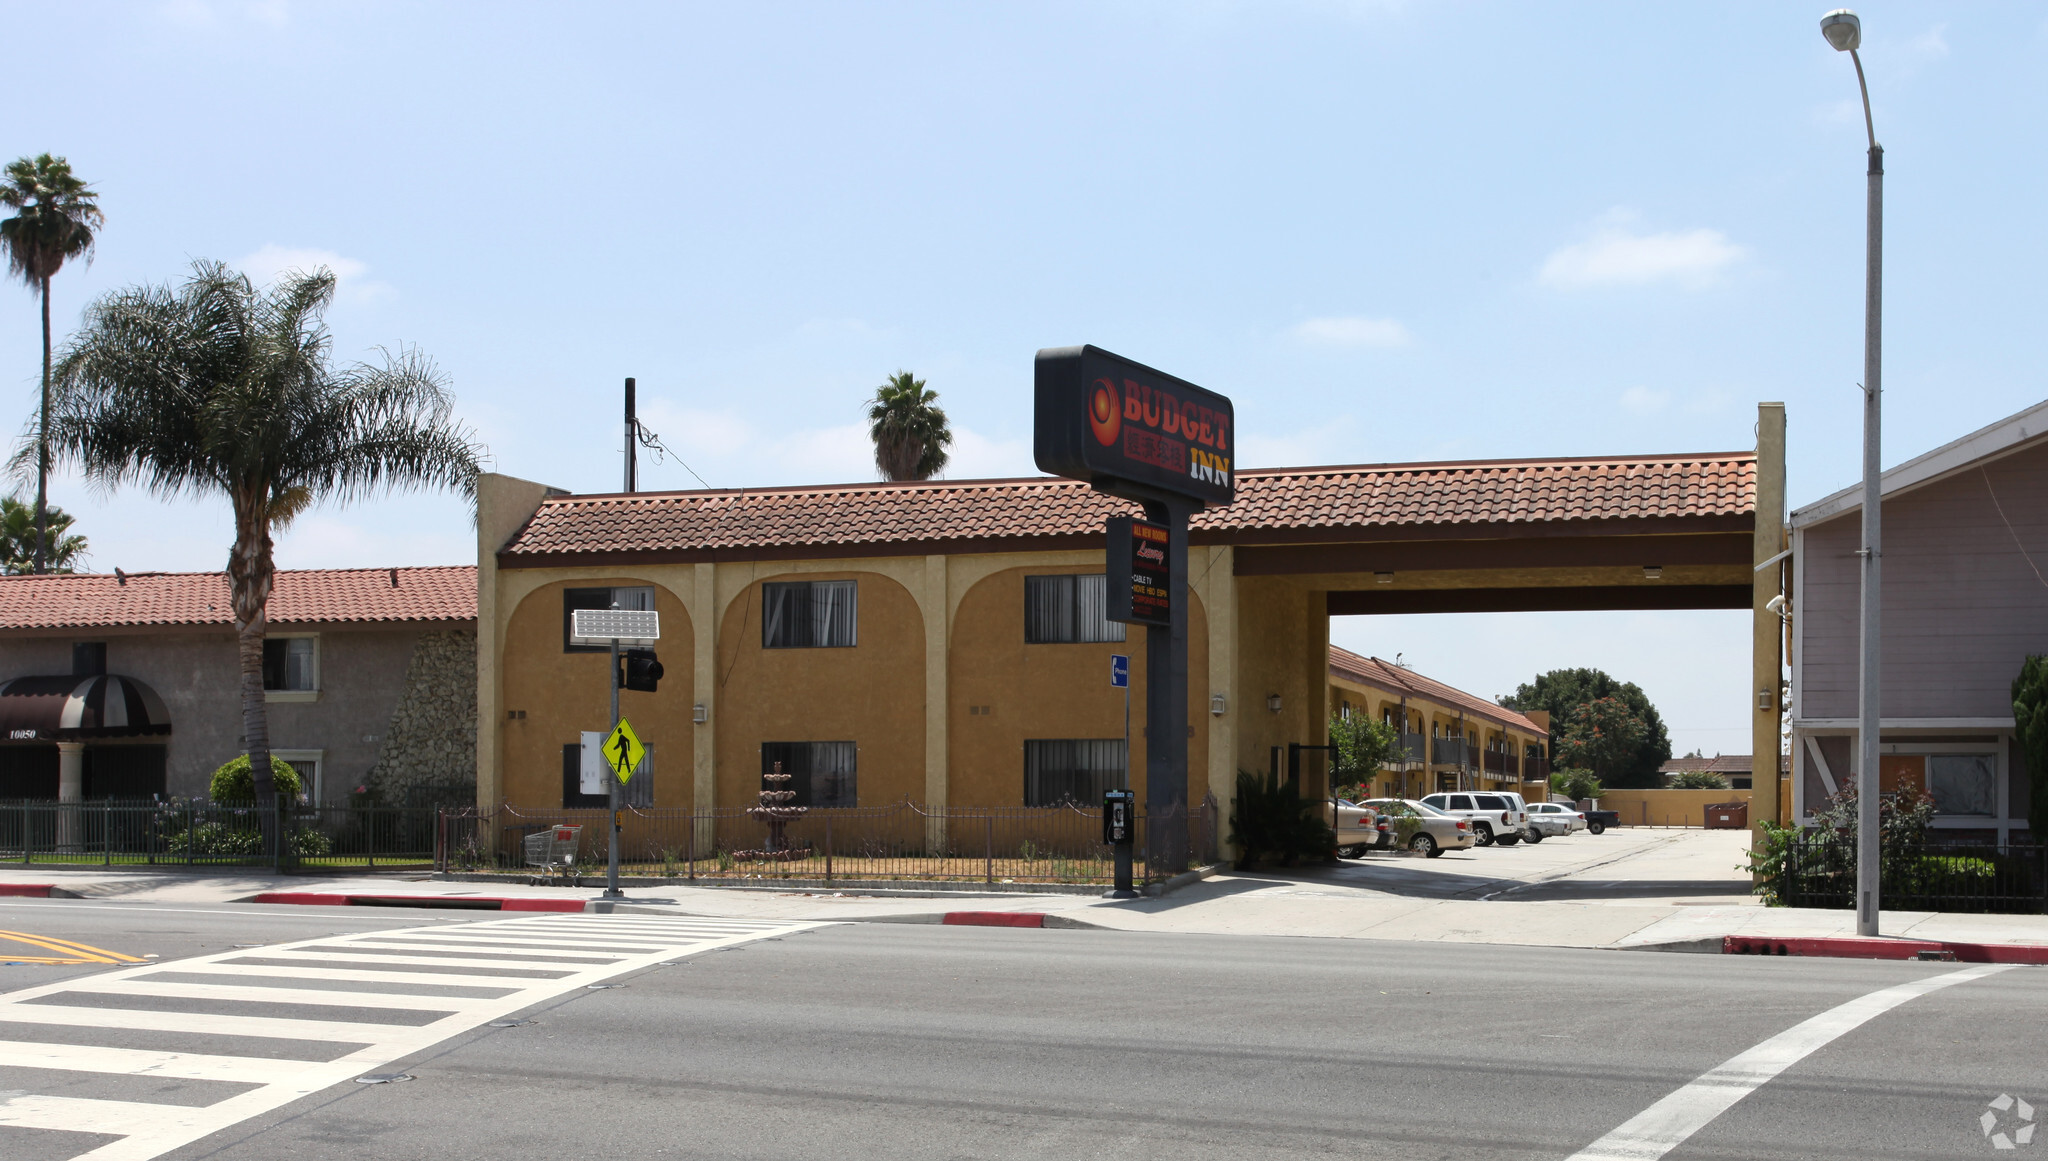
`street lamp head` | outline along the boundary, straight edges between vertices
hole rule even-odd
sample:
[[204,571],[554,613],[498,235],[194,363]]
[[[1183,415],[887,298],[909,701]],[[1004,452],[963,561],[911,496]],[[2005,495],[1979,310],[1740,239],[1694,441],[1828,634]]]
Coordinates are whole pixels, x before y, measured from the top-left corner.
[[1821,30],[1830,45],[1837,51],[1856,51],[1860,46],[1860,20],[1852,10],[1844,8],[1831,11],[1825,14],[1820,23]]

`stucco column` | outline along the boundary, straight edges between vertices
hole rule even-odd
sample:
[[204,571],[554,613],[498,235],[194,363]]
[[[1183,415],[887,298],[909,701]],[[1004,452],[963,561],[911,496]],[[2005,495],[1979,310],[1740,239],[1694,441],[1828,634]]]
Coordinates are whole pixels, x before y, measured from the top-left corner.
[[72,850],[80,841],[80,805],[83,801],[83,742],[56,742],[59,754],[59,804],[75,804],[68,808],[60,807],[56,832],[56,841],[60,851]]
[[[693,779],[692,808],[702,816],[716,806],[716,732],[720,721],[716,704],[718,639],[721,618],[717,597],[717,563],[701,562],[694,565],[689,607],[694,639],[693,678],[694,702],[692,716],[696,718],[695,706],[703,706],[703,721],[693,725]],[[715,828],[710,818],[701,818],[696,824],[695,846],[699,852],[708,852],[715,842]]]
[[[923,583],[918,598],[924,624],[925,646],[925,800],[928,807],[943,808],[949,803],[948,728],[949,695],[948,690],[949,636],[948,559],[945,555],[928,555],[925,559]],[[936,850],[945,844],[945,826],[942,818],[933,818],[927,823],[928,840]]]
[[[1240,695],[1235,679],[1237,672],[1237,601],[1233,546],[1209,546],[1208,558],[1193,583],[1203,603],[1208,625],[1208,689],[1202,692],[1202,709],[1207,717],[1209,736],[1207,791],[1218,802],[1218,829],[1224,830],[1234,794],[1237,763],[1236,726]],[[1208,711],[1214,695],[1225,697],[1225,712],[1219,715]]]
[[[1764,821],[1780,821],[1779,767],[1781,710],[1781,644],[1784,634],[1780,617],[1765,605],[1780,594],[1787,565],[1782,561],[1754,573],[1752,600],[1752,682],[1747,694],[1752,729],[1752,782],[1750,814],[1754,845],[1761,850]],[[1755,519],[1753,537],[1753,563],[1759,565],[1783,551],[1786,543],[1785,484],[1785,411],[1783,403],[1767,402],[1758,404]]]
[[496,473],[481,473],[477,482],[477,687],[478,717],[476,767],[476,793],[478,810],[491,811],[498,806],[501,792],[502,732],[505,728],[502,695],[502,662],[505,624],[513,610],[500,604],[497,553],[537,510],[547,496],[560,492],[545,485]]
[[[1329,694],[1329,620],[1327,591],[1311,589],[1305,593],[1302,630],[1303,698],[1296,728],[1299,732],[1297,740],[1303,745],[1320,745],[1328,742]],[[1320,763],[1323,775],[1319,781],[1308,777],[1309,755],[1304,754],[1301,792],[1311,797],[1329,793],[1328,762]]]

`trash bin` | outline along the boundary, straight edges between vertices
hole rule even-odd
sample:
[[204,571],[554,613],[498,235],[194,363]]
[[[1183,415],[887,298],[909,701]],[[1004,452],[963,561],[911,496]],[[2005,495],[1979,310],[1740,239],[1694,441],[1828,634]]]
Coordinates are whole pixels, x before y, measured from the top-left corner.
[[1748,802],[1744,801],[1709,805],[1704,808],[1705,814],[1704,826],[1708,829],[1747,829]]

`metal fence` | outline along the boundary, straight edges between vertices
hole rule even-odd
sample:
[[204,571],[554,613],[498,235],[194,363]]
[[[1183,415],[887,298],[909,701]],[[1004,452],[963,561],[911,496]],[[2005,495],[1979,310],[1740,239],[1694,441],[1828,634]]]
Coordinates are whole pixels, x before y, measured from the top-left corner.
[[[2048,844],[2009,844],[2005,846],[1930,845],[1913,852],[1887,852],[1880,865],[1881,905],[1887,909],[1952,912],[2007,913],[2048,913]],[[1857,849],[1853,839],[1824,830],[1809,830],[1787,840],[1782,871],[1775,885],[1779,901],[1788,906],[1854,909]]]
[[84,866],[230,866],[309,870],[327,869],[433,867],[439,843],[442,809],[430,807],[316,807],[281,805],[270,825],[258,809],[197,801],[158,800],[65,802],[21,800],[0,802],[0,861],[25,864]]
[[[829,883],[888,880],[1096,884],[1114,880],[1113,848],[1101,843],[1101,809],[1064,806],[1041,808],[952,808],[903,803],[883,807],[815,808],[775,829],[740,807],[706,809],[630,808],[621,811],[621,874],[684,880],[805,880]],[[582,875],[603,874],[607,860],[608,811],[507,806],[492,812],[468,810],[444,814],[441,870],[480,871],[521,869],[523,836],[561,824],[582,824],[575,866]],[[1149,867],[1144,856],[1151,826],[1184,827],[1190,860],[1198,865],[1218,860],[1218,809],[1213,797],[1172,818],[1140,817],[1133,875],[1150,882],[1166,878],[1179,868]]]

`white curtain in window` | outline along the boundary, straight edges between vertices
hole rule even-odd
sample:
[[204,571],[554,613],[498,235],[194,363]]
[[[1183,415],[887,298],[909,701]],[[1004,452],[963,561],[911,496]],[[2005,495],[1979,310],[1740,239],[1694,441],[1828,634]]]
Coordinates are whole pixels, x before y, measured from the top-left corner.
[[812,644],[821,647],[853,647],[856,643],[856,582],[851,580],[815,582],[811,583]]
[[1075,594],[1071,576],[1026,576],[1026,643],[1062,643],[1072,641]]
[[1107,619],[1107,577],[1100,574],[1085,574],[1074,577],[1076,592],[1077,639],[1086,642],[1123,642],[1126,638],[1126,625],[1120,622],[1112,622]]
[[811,799],[809,805],[822,808],[853,807],[857,805],[857,748],[854,742],[818,742],[810,745],[810,779]]
[[1053,739],[1026,741],[1025,800],[1026,806],[1051,806],[1069,802],[1084,806],[1099,806],[1104,792],[1124,785],[1125,763],[1125,742],[1121,739]]
[[1992,816],[1996,815],[1995,756],[1987,754],[1931,755],[1928,759],[1928,786],[1938,811],[1942,814]]

